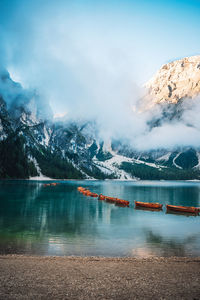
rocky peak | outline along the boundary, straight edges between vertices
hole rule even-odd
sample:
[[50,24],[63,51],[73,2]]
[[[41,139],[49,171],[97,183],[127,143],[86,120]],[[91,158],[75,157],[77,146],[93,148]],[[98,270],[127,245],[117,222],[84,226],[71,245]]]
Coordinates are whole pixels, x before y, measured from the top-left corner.
[[200,56],[196,56],[188,57],[165,64],[160,69],[151,80],[147,82],[145,86],[148,90],[146,98],[148,98],[152,104],[159,103],[178,103],[179,100],[186,98],[194,98],[200,94]]

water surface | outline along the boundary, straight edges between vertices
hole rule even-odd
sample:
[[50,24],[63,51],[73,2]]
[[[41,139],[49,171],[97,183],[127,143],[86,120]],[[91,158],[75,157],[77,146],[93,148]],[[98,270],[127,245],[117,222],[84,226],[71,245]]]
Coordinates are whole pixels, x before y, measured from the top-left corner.
[[[139,210],[134,210],[134,200],[150,202],[159,202],[163,204],[168,204],[192,206],[200,206],[200,182],[146,181],[133,182],[111,181],[59,181],[60,185],[53,187],[44,187],[42,181],[21,181],[0,181],[0,253],[36,254],[41,255],[79,255],[110,256],[134,256],[138,257],[155,256],[200,256],[200,217],[170,214],[166,214],[165,210],[158,212]],[[121,198],[130,201],[130,208],[119,207],[93,198],[84,196],[77,191],[79,185],[88,187],[91,191]]]

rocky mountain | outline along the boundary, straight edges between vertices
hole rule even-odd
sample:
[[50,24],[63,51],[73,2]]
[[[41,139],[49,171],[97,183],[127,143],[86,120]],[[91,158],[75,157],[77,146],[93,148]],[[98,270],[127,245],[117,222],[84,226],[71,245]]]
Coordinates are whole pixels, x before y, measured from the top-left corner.
[[193,57],[188,57],[165,64],[160,69],[151,80],[149,80],[145,86],[148,90],[147,97],[152,106],[154,103],[178,103],[182,99],[191,99],[197,97],[200,93],[200,56],[191,56]]
[[[14,82],[7,71],[1,69],[0,76],[0,178],[31,178],[37,176],[41,178],[62,178],[87,179],[91,178],[104,179],[200,179],[200,149],[189,147],[181,147],[174,149],[158,149],[150,151],[136,151],[134,147],[117,140],[112,140],[108,143],[99,138],[97,124],[91,120],[81,121],[55,122],[48,107],[48,103],[43,101],[36,92],[23,89],[20,84]],[[141,101],[145,104],[147,100],[150,108],[157,104],[162,106],[162,113],[160,117],[162,121],[180,117],[182,112],[177,109],[179,102],[186,98],[190,99],[196,97],[200,92],[200,55],[176,61],[163,66],[147,85],[147,95]],[[160,120],[155,118],[149,122],[149,128],[160,125]]]

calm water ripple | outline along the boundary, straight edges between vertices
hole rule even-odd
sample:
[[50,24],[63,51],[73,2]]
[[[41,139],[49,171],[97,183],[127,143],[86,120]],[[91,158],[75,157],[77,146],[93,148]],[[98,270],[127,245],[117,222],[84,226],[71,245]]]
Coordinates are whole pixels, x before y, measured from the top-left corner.
[[[156,212],[134,209],[134,201],[159,202],[163,204],[168,204],[192,206],[200,206],[200,182],[146,181],[133,182],[111,181],[58,181],[62,184],[55,187],[44,187],[42,181],[27,181],[0,181],[0,253],[11,253],[49,255],[77,255],[116,256],[134,256],[138,257],[157,256],[200,256],[200,217],[180,215],[166,214],[165,209],[160,212]],[[116,197],[130,201],[130,208],[125,208],[84,196],[76,191],[79,185],[87,187],[94,192]]]

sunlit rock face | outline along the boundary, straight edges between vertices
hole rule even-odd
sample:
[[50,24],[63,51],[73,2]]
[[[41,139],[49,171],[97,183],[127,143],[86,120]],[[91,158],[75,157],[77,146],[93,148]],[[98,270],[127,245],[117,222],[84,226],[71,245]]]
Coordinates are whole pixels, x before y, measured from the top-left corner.
[[147,91],[146,99],[147,97],[152,105],[156,103],[178,103],[182,99],[186,98],[191,99],[197,97],[200,93],[200,56],[196,56],[188,57],[178,60],[169,63],[162,66],[152,79],[147,82],[145,86]]

